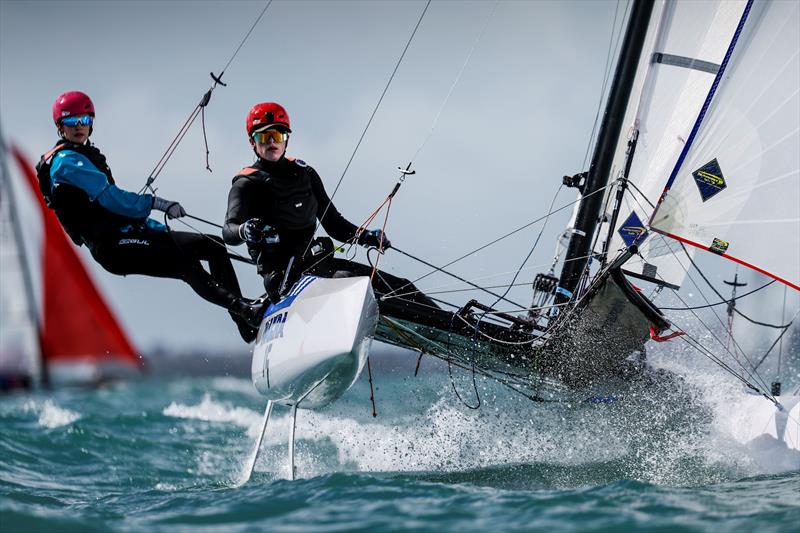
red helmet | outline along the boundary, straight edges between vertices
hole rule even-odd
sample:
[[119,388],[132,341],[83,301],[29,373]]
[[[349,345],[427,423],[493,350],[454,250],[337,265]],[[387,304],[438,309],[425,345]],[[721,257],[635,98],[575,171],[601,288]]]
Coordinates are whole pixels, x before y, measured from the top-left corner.
[[57,126],[61,119],[67,117],[71,116],[88,114],[94,117],[95,113],[94,105],[89,96],[82,92],[78,91],[69,91],[58,96],[55,101],[52,108],[53,120]]
[[279,125],[284,127],[291,133],[289,116],[285,109],[279,104],[272,102],[264,102],[255,105],[251,108],[247,116],[246,125],[247,133],[249,137],[258,129],[273,125]]

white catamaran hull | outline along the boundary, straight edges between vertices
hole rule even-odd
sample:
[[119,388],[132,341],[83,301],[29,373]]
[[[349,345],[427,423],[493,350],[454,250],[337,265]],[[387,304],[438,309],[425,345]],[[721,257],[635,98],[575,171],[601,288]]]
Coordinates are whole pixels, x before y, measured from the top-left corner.
[[304,276],[292,289],[285,298],[269,307],[262,322],[255,345],[252,362],[252,380],[256,389],[270,400],[292,405],[302,401],[302,408],[315,408],[325,406],[342,395],[357,379],[365,363],[378,320],[378,309],[369,278],[359,277],[332,279]]
[[753,453],[756,462],[775,471],[796,470],[800,469],[800,396],[777,396],[776,399],[781,403],[779,408],[759,395],[748,395],[730,407],[735,414],[733,421],[733,436]]

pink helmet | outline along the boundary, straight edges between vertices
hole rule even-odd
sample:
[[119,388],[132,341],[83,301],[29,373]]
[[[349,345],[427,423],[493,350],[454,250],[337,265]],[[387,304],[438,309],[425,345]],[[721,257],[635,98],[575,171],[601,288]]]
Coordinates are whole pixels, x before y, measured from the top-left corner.
[[52,111],[54,122],[57,126],[64,117],[88,114],[94,117],[95,113],[94,105],[89,96],[82,92],[78,91],[69,91],[58,96],[53,104]]

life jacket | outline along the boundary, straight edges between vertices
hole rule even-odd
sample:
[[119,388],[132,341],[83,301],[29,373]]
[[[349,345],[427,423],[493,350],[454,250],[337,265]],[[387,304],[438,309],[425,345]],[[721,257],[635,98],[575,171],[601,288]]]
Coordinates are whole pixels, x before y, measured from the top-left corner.
[[105,156],[93,145],[78,144],[61,140],[54,148],[42,155],[36,166],[37,175],[40,191],[48,207],[54,208],[53,204],[51,176],[50,172],[54,156],[59,152],[66,149],[77,152],[87,157],[97,169],[104,173],[111,184],[115,183],[111,170],[107,163]]
[[41,157],[36,167],[40,191],[48,207],[54,210],[65,231],[77,245],[87,244],[91,247],[104,238],[117,232],[120,228],[140,221],[112,213],[95,202],[91,201],[84,191],[77,187],[66,184],[59,184],[57,190],[53,191],[50,172],[54,156],[64,150],[72,150],[84,156],[99,170],[104,173],[111,184],[115,183],[113,176],[104,156],[95,146],[78,144],[66,141],[62,141]]
[[287,158],[288,162],[280,168],[287,172],[273,173],[256,166],[245,167],[233,178],[234,183],[240,179],[248,179],[258,184],[261,190],[251,199],[258,205],[259,219],[281,231],[296,231],[315,227],[316,223],[318,204],[312,188],[311,174],[313,170],[302,161]]

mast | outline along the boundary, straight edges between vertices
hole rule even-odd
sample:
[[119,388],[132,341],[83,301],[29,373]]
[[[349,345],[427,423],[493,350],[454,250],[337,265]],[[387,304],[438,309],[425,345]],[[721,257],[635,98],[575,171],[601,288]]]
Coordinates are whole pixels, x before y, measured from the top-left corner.
[[12,230],[20,259],[25,296],[28,303],[27,307],[29,318],[37,333],[37,357],[39,376],[39,384],[47,389],[50,385],[49,374],[42,350],[41,341],[41,326],[30,265],[29,265],[23,236],[21,232],[21,223],[15,207],[15,199],[11,177],[8,167],[8,151],[1,129],[0,131],[0,170],[2,174],[0,181],[0,196],[4,196],[8,206]]
[[573,231],[569,243],[556,294],[556,303],[563,303],[570,300],[587,266],[592,238],[598,225],[604,195],[597,192],[607,185],[617,142],[622,126],[653,7],[654,0],[634,0],[632,12],[630,16],[616,68],[612,84],[589,171],[582,189],[583,197],[580,203]]

